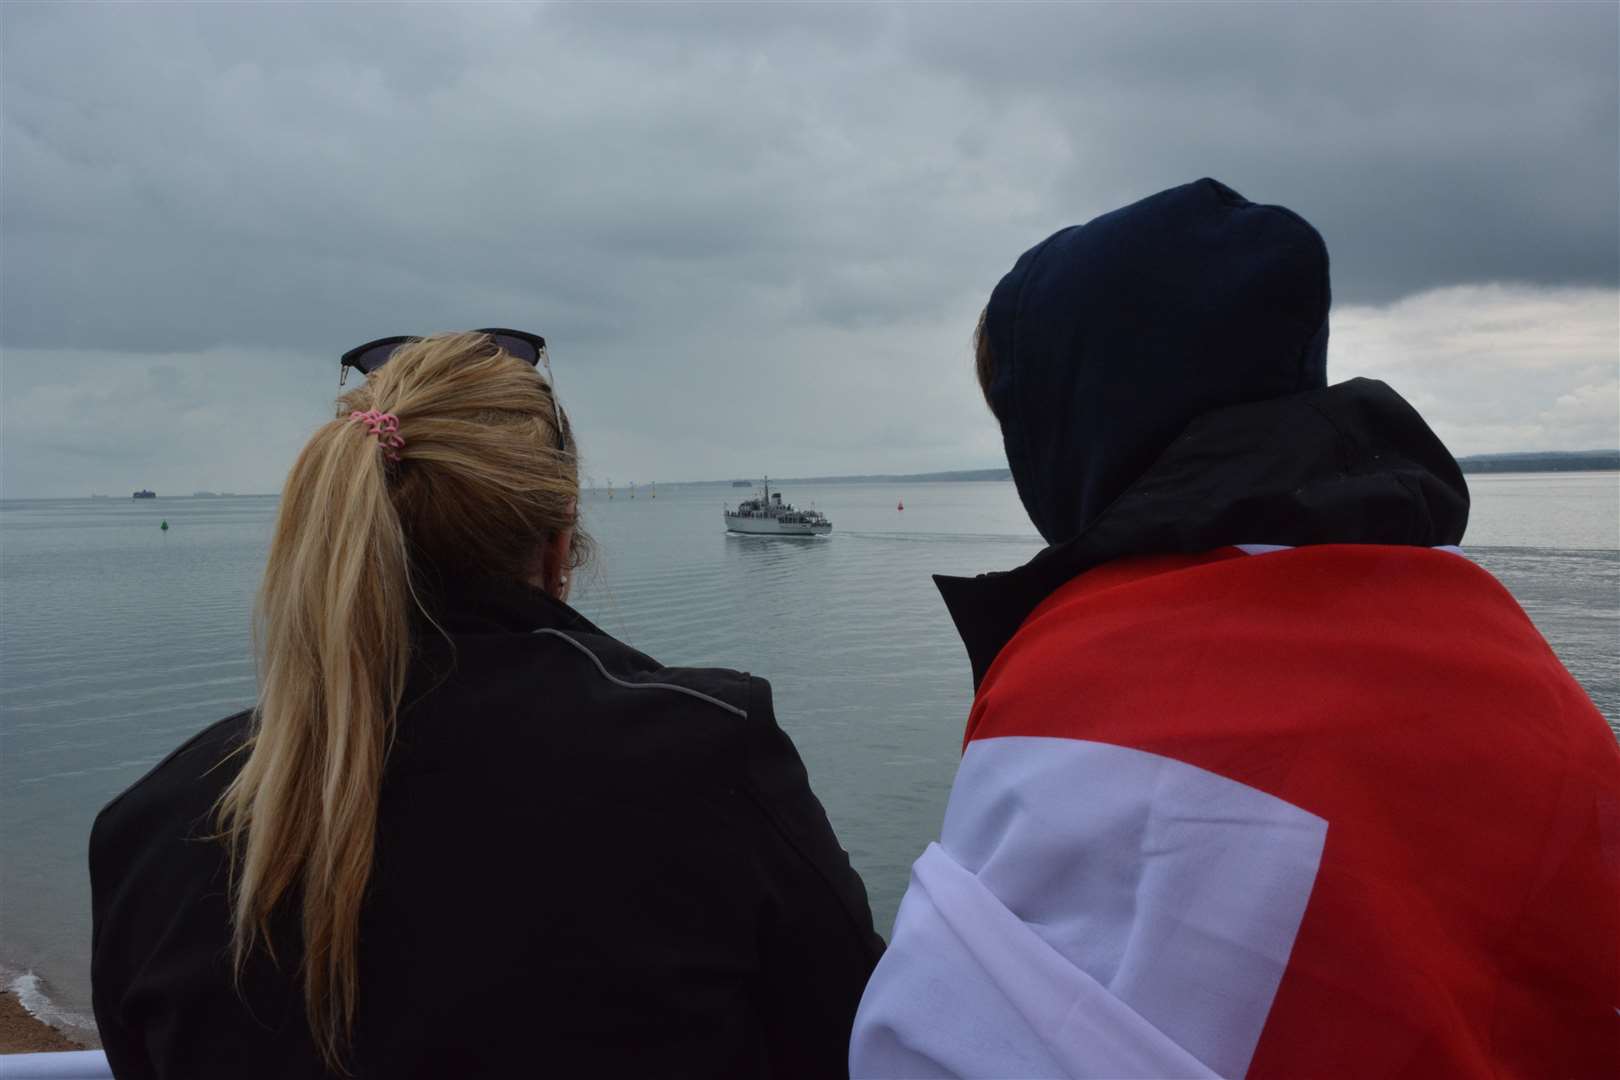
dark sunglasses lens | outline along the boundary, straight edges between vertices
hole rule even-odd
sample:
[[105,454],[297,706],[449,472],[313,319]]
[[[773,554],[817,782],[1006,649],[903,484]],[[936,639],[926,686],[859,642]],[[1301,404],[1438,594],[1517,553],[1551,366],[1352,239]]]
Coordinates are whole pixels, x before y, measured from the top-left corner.
[[[388,362],[396,351],[405,345],[420,338],[406,338],[381,341],[344,358],[344,363],[368,374],[375,371]],[[490,333],[490,338],[502,351],[529,364],[539,366],[539,348],[534,340],[501,333]]]
[[532,341],[503,334],[492,334],[491,337],[498,347],[510,355],[532,365],[538,365],[538,350]]
[[362,372],[369,374],[382,366],[392,357],[393,353],[403,346],[404,342],[396,341],[375,345],[362,351],[349,362]]

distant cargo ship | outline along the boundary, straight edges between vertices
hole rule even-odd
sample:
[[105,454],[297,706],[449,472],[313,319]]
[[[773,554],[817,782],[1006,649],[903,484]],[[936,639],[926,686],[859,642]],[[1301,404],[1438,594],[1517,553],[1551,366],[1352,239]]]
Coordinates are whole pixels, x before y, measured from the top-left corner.
[[752,480],[733,480],[730,485],[735,488],[749,488],[753,486]]
[[156,498],[155,492],[146,489],[142,489],[133,493],[132,498],[137,499],[152,499]]

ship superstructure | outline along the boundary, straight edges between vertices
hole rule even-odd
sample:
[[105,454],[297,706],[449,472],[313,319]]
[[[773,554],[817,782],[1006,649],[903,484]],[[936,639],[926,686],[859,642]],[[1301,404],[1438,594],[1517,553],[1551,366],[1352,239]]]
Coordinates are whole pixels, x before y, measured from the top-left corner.
[[760,495],[742,502],[734,509],[727,507],[724,512],[725,528],[731,532],[766,535],[803,536],[823,535],[832,532],[832,523],[825,515],[815,510],[801,510],[784,501],[781,492],[772,492],[766,477]]

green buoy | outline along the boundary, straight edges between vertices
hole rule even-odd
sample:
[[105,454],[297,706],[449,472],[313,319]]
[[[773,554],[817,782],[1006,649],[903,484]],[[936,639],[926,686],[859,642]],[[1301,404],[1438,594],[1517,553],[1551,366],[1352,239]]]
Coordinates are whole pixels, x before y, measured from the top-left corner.
[[168,531],[169,527],[168,521],[164,520],[161,522],[160,529],[163,531]]

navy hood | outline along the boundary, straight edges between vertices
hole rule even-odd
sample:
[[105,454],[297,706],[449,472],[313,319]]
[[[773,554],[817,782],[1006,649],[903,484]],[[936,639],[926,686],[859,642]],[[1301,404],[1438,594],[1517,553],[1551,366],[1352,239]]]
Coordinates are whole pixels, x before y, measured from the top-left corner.
[[1002,426],[1007,458],[1025,510],[1048,543],[1061,543],[1077,535],[1130,486],[1195,418],[1218,408],[1281,397],[1324,387],[1330,294],[1327,249],[1318,231],[1287,208],[1254,204],[1221,183],[1206,178],[1156,195],[1055,234],[1023,255],[992,291],[984,327],[996,364],[987,396]]

